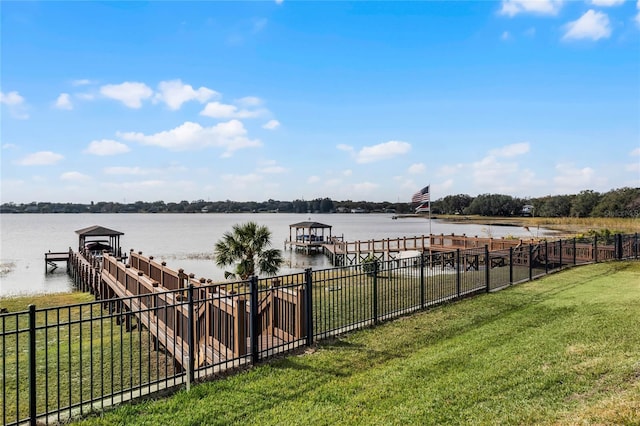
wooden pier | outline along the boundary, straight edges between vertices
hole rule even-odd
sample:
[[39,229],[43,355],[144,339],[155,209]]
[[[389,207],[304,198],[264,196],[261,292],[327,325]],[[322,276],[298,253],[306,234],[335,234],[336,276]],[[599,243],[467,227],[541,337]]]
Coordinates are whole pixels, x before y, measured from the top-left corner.
[[[68,264],[69,258],[69,252],[68,251],[64,252],[49,252],[45,253],[45,269],[47,272],[51,272],[58,268],[58,263],[61,262]],[[47,269],[48,265],[52,269]]]
[[400,259],[409,255],[414,257],[427,252],[433,259],[442,259],[444,252],[451,252],[457,249],[463,250],[479,248],[486,248],[490,251],[507,250],[511,247],[520,247],[527,244],[536,243],[534,239],[528,240],[501,238],[497,239],[493,238],[469,237],[465,235],[432,235],[434,234],[409,237],[390,238],[377,240],[355,241],[350,242],[332,241],[322,245],[323,251],[329,258],[334,266],[343,266],[359,264],[365,261],[375,260],[382,261]]

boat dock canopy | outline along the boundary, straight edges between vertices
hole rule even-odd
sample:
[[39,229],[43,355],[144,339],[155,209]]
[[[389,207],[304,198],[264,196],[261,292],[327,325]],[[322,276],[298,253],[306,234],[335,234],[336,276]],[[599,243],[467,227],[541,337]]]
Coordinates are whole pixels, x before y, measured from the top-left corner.
[[121,254],[120,241],[120,236],[124,235],[124,233],[101,226],[95,225],[75,231],[79,236],[79,250],[82,251],[85,247],[87,243],[100,241],[100,238],[108,238],[108,245],[112,248],[114,255],[118,256]]

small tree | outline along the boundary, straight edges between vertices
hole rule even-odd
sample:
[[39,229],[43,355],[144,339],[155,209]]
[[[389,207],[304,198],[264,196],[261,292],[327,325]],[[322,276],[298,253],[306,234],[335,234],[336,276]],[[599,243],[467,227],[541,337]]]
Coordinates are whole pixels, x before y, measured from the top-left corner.
[[279,249],[270,249],[271,243],[271,233],[266,226],[260,226],[254,222],[249,222],[241,225],[237,224],[233,226],[233,232],[225,232],[222,239],[215,244],[214,253],[216,265],[222,268],[236,264],[233,272],[225,271],[225,278],[239,278],[244,280],[257,273],[262,273],[268,275],[275,275],[284,261]]

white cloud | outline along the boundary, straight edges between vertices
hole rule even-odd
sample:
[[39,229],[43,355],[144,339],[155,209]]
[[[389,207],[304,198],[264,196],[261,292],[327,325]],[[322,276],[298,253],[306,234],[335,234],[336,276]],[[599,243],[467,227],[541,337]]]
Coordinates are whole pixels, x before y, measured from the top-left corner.
[[528,142],[524,142],[520,143],[517,143],[509,145],[496,149],[490,151],[489,155],[499,157],[512,157],[524,154],[530,151],[530,146]]
[[606,7],[617,6],[622,4],[626,1],[624,0],[591,0],[591,4],[592,4],[596,6]]
[[335,147],[339,150],[349,152],[354,152],[354,148],[351,146],[344,144],[339,144]]
[[283,4],[284,0],[275,0],[275,3],[279,5]]
[[359,163],[369,163],[391,158],[400,155],[405,154],[411,150],[411,146],[409,143],[400,141],[391,141],[367,147],[363,147],[356,155],[356,161]]
[[24,103],[24,98],[16,91],[11,91],[13,92],[6,93],[0,92],[0,103],[10,106],[12,106],[19,105]]
[[411,174],[421,174],[425,173],[426,169],[426,166],[422,163],[416,163],[411,165],[408,169],[408,173]]
[[273,165],[272,166],[268,166],[260,168],[257,170],[259,173],[268,174],[279,174],[284,173],[288,170],[287,169],[281,166]]
[[478,185],[493,188],[499,187],[509,180],[511,176],[518,171],[518,167],[517,163],[511,162],[498,162],[495,156],[490,155],[472,164],[474,182]]
[[371,182],[364,182],[360,183],[357,183],[352,185],[352,186],[354,193],[362,194],[362,195],[371,193],[378,188],[379,188],[379,185]]
[[228,174],[221,176],[221,179],[226,182],[228,186],[234,189],[245,189],[253,186],[263,181],[264,177],[257,174],[252,173],[244,175]]
[[307,180],[307,183],[311,184],[315,183],[320,182],[321,178],[319,176],[313,175],[314,176],[310,176]]
[[155,171],[149,169],[145,169],[138,167],[114,166],[110,167],[103,168],[103,173],[111,175],[146,175],[151,174]]
[[55,107],[59,109],[69,110],[73,109],[73,105],[72,104],[70,95],[67,93],[61,93],[57,99],[55,103]]
[[264,18],[257,18],[253,20],[253,33],[257,33],[262,31],[267,25],[268,23],[268,19]]
[[525,31],[524,32],[523,34],[528,37],[535,37],[536,31],[535,27],[531,27]]
[[640,148],[635,148],[637,149],[632,150],[629,155],[632,156],[640,156]]
[[263,104],[263,100],[258,97],[251,96],[247,96],[236,100],[235,103],[240,106],[243,107],[255,107],[259,106]]
[[91,80],[87,79],[76,79],[78,80],[74,80],[71,82],[72,86],[83,86],[93,84],[93,83]]
[[184,84],[178,79],[176,80],[166,81],[160,82],[158,86],[159,92],[155,95],[154,100],[164,102],[172,110],[176,110],[180,108],[183,103],[193,100],[203,103],[212,98],[218,98],[221,94],[213,90],[205,87],[201,87],[196,90],[190,85]]
[[94,100],[96,97],[96,95],[92,93],[78,93],[74,94],[74,96],[79,99],[90,101],[90,100]]
[[78,182],[83,182],[91,180],[91,177],[85,174],[76,171],[72,171],[70,172],[66,172],[61,174],[60,176],[60,180]]
[[38,165],[50,165],[54,164],[58,162],[64,158],[64,156],[50,151],[42,151],[30,154],[18,161],[18,164],[27,166]]
[[270,120],[262,126],[265,129],[270,130],[274,130],[280,127],[280,122],[277,120]]
[[24,98],[16,91],[12,91],[8,93],[0,92],[0,104],[3,104],[7,106],[12,117],[19,119],[25,119],[30,118],[26,112],[26,103]]
[[565,25],[565,29],[566,31],[563,37],[563,40],[574,40],[585,39],[598,40],[602,38],[608,38],[611,33],[609,18],[605,13],[595,11],[590,9],[581,16],[580,18]]
[[457,174],[460,171],[464,169],[464,165],[460,163],[453,165],[442,165],[438,171],[438,174],[442,176],[448,176]]
[[636,6],[636,7],[639,11],[636,16],[635,19],[636,23],[640,28],[640,0],[638,0]]
[[347,169],[342,172],[342,174],[346,177],[352,176],[353,172],[351,169]]
[[512,37],[511,35],[508,31],[504,31],[501,36],[501,40],[506,41],[507,41],[513,38]]
[[563,0],[503,0],[501,9],[499,13],[505,15],[512,17],[521,13],[528,13],[544,15],[557,15],[563,4]]
[[100,156],[107,156],[120,154],[125,153],[130,151],[129,147],[123,143],[112,140],[108,140],[100,140],[92,141],[84,152],[87,153]]
[[102,183],[101,186],[105,188],[118,190],[121,191],[133,191],[137,190],[146,189],[161,188],[166,189],[170,186],[169,183],[161,180],[146,180],[144,181],[137,181],[117,183],[107,182]]
[[585,188],[595,188],[599,186],[596,182],[597,178],[595,170],[589,167],[577,168],[571,164],[557,164],[556,169],[558,173],[553,179],[556,193],[576,193]]
[[236,119],[209,127],[202,127],[199,123],[187,122],[173,129],[148,135],[138,132],[118,132],[117,136],[125,140],[138,142],[147,145],[157,146],[177,151],[200,149],[208,147],[220,147],[225,149],[224,157],[230,156],[234,151],[245,148],[258,147],[262,145],[260,140],[248,138],[246,130],[241,122]]
[[16,144],[8,143],[2,145],[2,149],[16,149],[19,147]]
[[625,169],[626,171],[638,173],[640,172],[640,163],[633,163],[625,165]]
[[120,101],[126,106],[130,108],[140,108],[142,105],[142,101],[149,98],[153,95],[153,90],[143,83],[137,82],[125,82],[117,85],[112,84],[103,86],[100,88],[100,92],[103,96]]
[[223,104],[219,102],[209,102],[200,113],[200,115],[206,116],[219,119],[227,119],[234,118],[238,119],[253,118],[263,115],[266,111],[262,109],[254,110],[240,109],[236,106],[228,104]]

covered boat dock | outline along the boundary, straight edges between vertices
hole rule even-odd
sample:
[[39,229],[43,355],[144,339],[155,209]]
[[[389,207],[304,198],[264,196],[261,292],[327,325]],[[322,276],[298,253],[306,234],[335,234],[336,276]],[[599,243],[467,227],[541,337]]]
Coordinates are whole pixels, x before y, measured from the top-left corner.
[[308,254],[314,252],[323,252],[323,245],[332,243],[337,239],[332,236],[332,226],[314,221],[304,221],[290,225],[290,231],[289,240],[285,241],[285,248],[300,250]]

